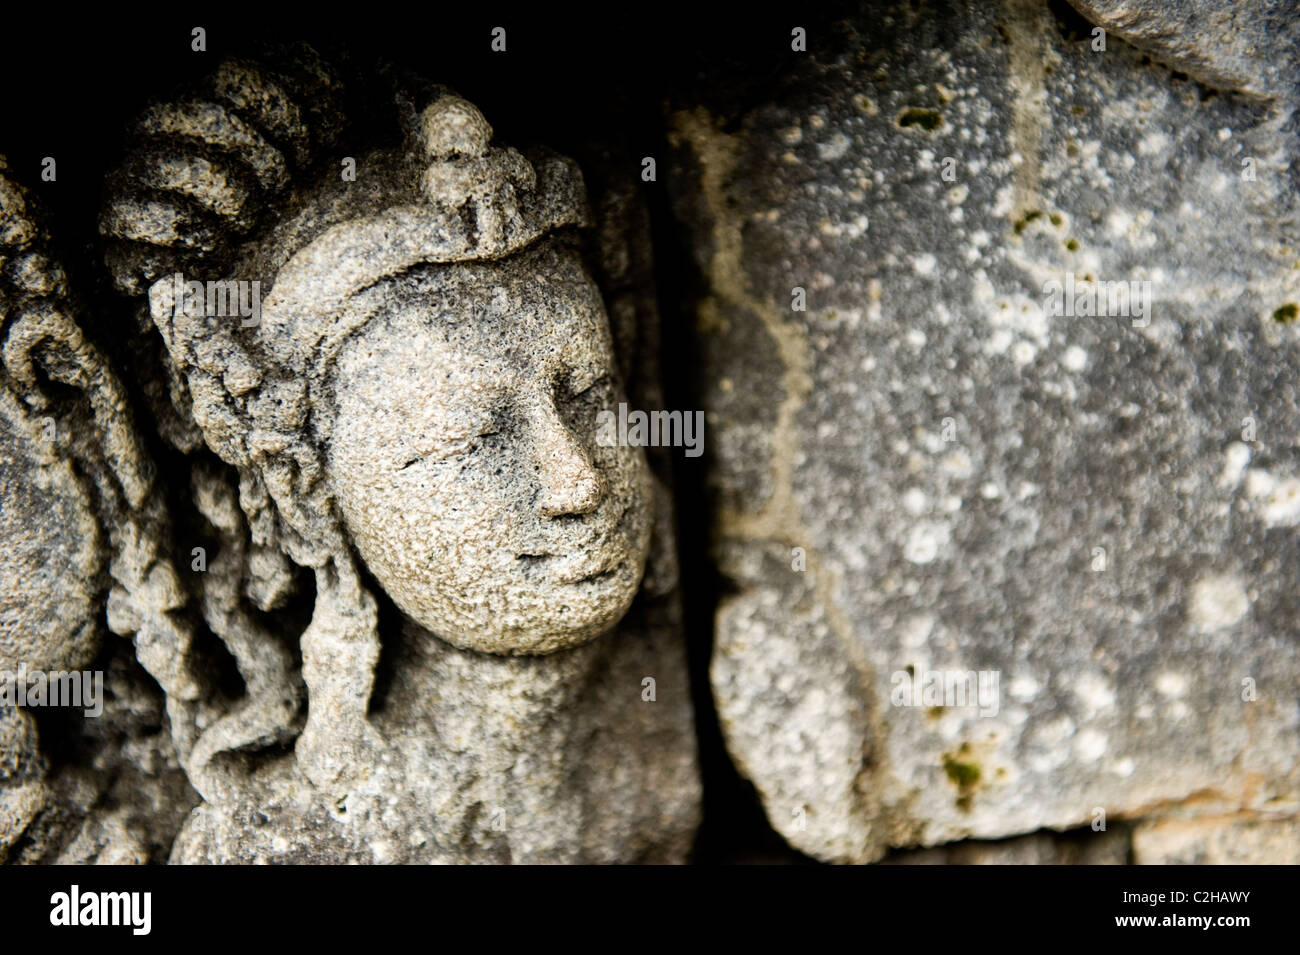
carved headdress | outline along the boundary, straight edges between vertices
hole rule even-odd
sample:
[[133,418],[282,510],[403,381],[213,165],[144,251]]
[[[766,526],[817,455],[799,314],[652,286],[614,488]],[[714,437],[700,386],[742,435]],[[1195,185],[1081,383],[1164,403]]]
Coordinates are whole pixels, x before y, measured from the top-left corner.
[[[347,306],[356,293],[416,265],[499,259],[518,251],[558,228],[590,225],[583,180],[577,166],[567,158],[541,151],[527,158],[512,148],[491,145],[492,130],[476,107],[456,95],[444,92],[411,121],[406,151],[377,150],[356,162],[356,182],[344,178],[336,169],[292,203],[279,226],[245,250],[227,277],[260,282],[271,294],[263,301],[256,339],[268,358],[300,373],[316,371],[369,316]],[[150,291],[151,312],[162,330],[176,307],[174,283],[161,282]]]

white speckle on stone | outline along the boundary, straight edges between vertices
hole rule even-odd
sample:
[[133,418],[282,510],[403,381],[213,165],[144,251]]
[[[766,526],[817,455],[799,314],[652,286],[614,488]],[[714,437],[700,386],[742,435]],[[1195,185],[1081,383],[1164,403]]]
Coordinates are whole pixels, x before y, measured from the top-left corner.
[[1094,729],[1083,729],[1077,736],[1074,743],[1074,749],[1077,757],[1083,762],[1092,762],[1098,759],[1106,750],[1108,741],[1106,735]]
[[1132,215],[1124,209],[1118,208],[1113,208],[1107,217],[1106,224],[1112,235],[1123,236],[1127,234],[1134,224]]
[[851,143],[850,139],[842,133],[837,133],[828,141],[818,146],[819,159],[828,160],[835,160],[844,156],[847,152]]
[[1115,700],[1115,694],[1108,681],[1098,674],[1091,672],[1086,672],[1075,682],[1074,691],[1083,704],[1094,712],[1114,705]]
[[1268,527],[1300,525],[1300,479],[1290,476],[1280,479],[1261,469],[1250,469],[1247,473],[1246,493],[1260,502],[1257,513]]
[[1031,676],[1023,675],[1013,678],[1008,688],[1009,694],[1015,699],[1023,701],[1030,701],[1037,696],[1041,688],[1039,683]]
[[1131,776],[1135,769],[1135,763],[1133,759],[1126,757],[1119,760],[1112,766],[1111,771],[1114,775],[1125,778]]
[[1219,482],[1220,486],[1226,488],[1234,487],[1239,483],[1251,456],[1251,450],[1249,446],[1241,442],[1233,442],[1225,451],[1223,468]]
[[1062,365],[1068,370],[1072,372],[1078,372],[1083,370],[1087,364],[1087,353],[1080,347],[1076,345],[1071,345],[1065,351],[1062,356]]
[[980,496],[987,500],[993,500],[1001,497],[1001,492],[997,485],[993,482],[985,482],[980,489]]
[[945,455],[940,462],[940,466],[945,474],[955,479],[963,480],[969,477],[973,473],[974,467],[970,456],[965,450],[958,448]]
[[903,556],[907,561],[917,564],[928,564],[934,561],[950,541],[950,530],[947,524],[936,522],[920,522],[911,529],[903,548]]
[[918,349],[922,348],[926,343],[927,339],[925,333],[917,329],[912,329],[906,333],[906,340],[911,347]]
[[934,255],[929,253],[924,253],[913,258],[912,262],[914,271],[918,274],[923,275],[932,273],[936,267],[937,261]]
[[1187,689],[1187,678],[1181,674],[1168,671],[1158,674],[1155,680],[1155,685],[1158,692],[1169,698],[1176,698],[1185,694]]
[[900,636],[902,644],[909,648],[915,649],[925,646],[935,625],[935,617],[928,615],[923,614],[910,617],[903,623]]
[[1157,131],[1149,134],[1140,141],[1138,147],[1139,153],[1145,156],[1153,156],[1166,154],[1169,148],[1170,142],[1168,137],[1162,133]]
[[902,502],[905,509],[910,513],[914,515],[919,515],[924,513],[928,510],[929,504],[929,500],[926,494],[918,488],[909,488],[902,496]]
[[1227,574],[1206,576],[1193,585],[1188,605],[1188,618],[1190,623],[1201,630],[1212,631],[1231,627],[1245,616],[1249,608],[1249,599],[1243,583],[1238,577]]
[[1007,329],[996,329],[989,338],[985,347],[986,351],[991,354],[1000,354],[1006,352],[1014,340],[1014,336]]

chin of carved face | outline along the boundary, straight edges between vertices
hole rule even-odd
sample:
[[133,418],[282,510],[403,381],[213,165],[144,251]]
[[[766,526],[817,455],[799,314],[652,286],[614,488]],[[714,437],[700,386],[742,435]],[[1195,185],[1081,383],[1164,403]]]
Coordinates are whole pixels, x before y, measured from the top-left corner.
[[344,520],[363,560],[400,609],[430,631],[460,647],[504,654],[543,653],[578,645],[609,629],[626,613],[640,585],[650,541],[650,475],[639,447],[602,447],[595,441],[597,413],[623,401],[601,296],[574,252],[548,244],[503,262],[421,270],[386,284],[382,311],[344,345],[334,365],[335,414],[329,448],[329,471]]

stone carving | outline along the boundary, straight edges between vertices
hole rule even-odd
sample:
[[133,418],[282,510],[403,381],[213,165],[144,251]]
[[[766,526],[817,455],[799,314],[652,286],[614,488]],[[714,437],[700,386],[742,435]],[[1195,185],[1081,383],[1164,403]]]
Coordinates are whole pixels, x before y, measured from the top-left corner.
[[[285,190],[255,228],[220,201],[209,169],[201,179],[158,173],[196,167],[168,138],[127,159],[163,200],[114,194],[104,218],[105,232],[127,240],[109,258],[122,290],[143,292],[176,374],[173,394],[210,449],[238,473],[237,491],[217,467],[195,467],[196,504],[222,536],[222,563],[203,586],[205,618],[234,656],[247,692],[201,734],[185,765],[204,800],[174,848],[176,861],[282,859],[393,861],[681,861],[690,846],[699,796],[666,499],[640,448],[596,445],[596,412],[624,399],[609,321],[576,237],[592,223],[582,178],[573,162],[543,151],[526,155],[492,143],[492,130],[474,105],[436,89],[423,109],[399,99],[403,142],[358,155],[355,180],[325,164]],[[218,127],[234,162],[276,170],[254,128],[217,103],[154,107],[149,122],[210,146]],[[266,121],[292,113],[271,73],[246,65],[219,90]],[[294,590],[296,568],[307,568],[315,585],[311,618],[295,642],[259,622]],[[223,228],[162,214],[168,194],[198,196]],[[210,292],[243,298],[244,312],[213,306]],[[299,724],[296,649],[306,690],[306,721]],[[376,586],[398,611],[385,627]],[[389,657],[386,686],[375,685],[382,654]],[[264,752],[293,739],[292,756]]]
[[[94,719],[76,725],[64,749],[82,745],[97,751],[95,769],[49,765],[40,752],[34,710],[0,705],[0,853],[28,861],[147,861],[171,840],[189,803],[169,738],[141,716],[158,707],[114,646],[100,653],[105,620],[116,633],[135,636],[136,652],[167,685],[176,714],[193,704],[195,685],[189,673],[191,630],[182,612],[185,599],[170,560],[165,510],[156,492],[153,468],[134,427],[123,389],[100,350],[82,334],[80,308],[61,266],[49,256],[48,238],[29,197],[10,178],[0,158],[0,339],[3,343],[3,370],[0,374],[0,498],[0,666],[8,705],[22,684],[21,699],[67,672],[107,667],[109,691]],[[94,806],[109,787],[167,790],[169,806],[137,819],[138,805],[109,811]]]
[[[105,676],[105,712],[96,718],[0,704],[0,862],[678,862],[689,858],[701,804],[665,449],[605,445],[600,411],[665,408],[648,204],[670,196],[683,246],[669,245],[662,294],[700,292],[682,368],[698,366],[714,564],[700,557],[699,609],[717,599],[710,681],[720,732],[702,737],[723,819],[752,790],[786,843],[822,861],[1095,863],[1295,860],[1300,787],[1294,580],[1300,501],[1298,170],[1297,0],[1001,0],[993,4],[885,0],[771,30],[737,62],[720,49],[649,97],[617,83],[608,100],[666,118],[667,152],[574,110],[543,138],[570,156],[504,145],[473,103],[393,67],[287,46],[228,60],[173,96],[164,91],[128,126],[98,220],[111,292],[86,309],[50,249],[90,248],[86,234],[59,243],[0,161],[0,670],[92,668]],[[745,828],[705,833],[706,854]]]

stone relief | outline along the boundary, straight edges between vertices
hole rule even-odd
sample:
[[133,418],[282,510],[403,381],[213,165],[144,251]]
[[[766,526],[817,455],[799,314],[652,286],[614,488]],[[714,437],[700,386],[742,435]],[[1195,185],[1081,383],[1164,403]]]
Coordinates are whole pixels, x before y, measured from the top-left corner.
[[[720,60],[663,90],[657,156],[636,157],[601,128],[529,148],[487,107],[401,67],[295,43],[225,58],[187,83],[158,80],[106,165],[94,249],[65,274],[56,240],[26,178],[0,166],[0,674],[22,673],[0,705],[0,861],[23,863],[678,863],[699,860],[705,784],[732,773],[752,806],[778,861],[941,863],[1297,862],[1299,666],[1290,575],[1300,514],[1296,234],[1300,14],[1293,3],[999,2],[864,3],[794,40],[772,81],[762,85]],[[684,442],[628,440],[628,416],[666,408],[669,376],[698,399]],[[33,674],[87,675],[78,707],[43,705]],[[710,621],[689,638],[683,597]],[[690,354],[666,375],[665,340]],[[616,440],[600,423],[618,409]]]
[[[9,178],[5,161],[0,157],[0,332],[3,336],[3,377],[0,392],[0,479],[3,485],[1,569],[7,586],[0,600],[0,670],[5,674],[0,722],[0,855],[15,861],[156,861],[190,807],[171,743],[160,725],[164,718],[120,648],[103,646],[106,630],[134,639],[135,654],[168,692],[169,716],[179,717],[195,704],[196,686],[189,672],[192,630],[181,610],[186,598],[171,560],[168,520],[156,494],[156,472],[133,422],[124,389],[100,350],[82,334],[86,314],[60,264],[51,257],[40,213],[29,195]],[[66,729],[65,745],[84,746],[96,754],[98,772],[77,766],[52,772],[40,749],[35,713],[50,705],[69,705],[95,718]],[[103,798],[114,790],[134,790],[174,803],[166,810],[104,809]]]
[[[625,398],[602,294],[583,261],[577,233],[594,225],[580,171],[564,157],[492,145],[492,129],[472,103],[436,90],[421,107],[403,97],[396,145],[355,157],[365,185],[329,166],[284,191],[269,221],[230,242],[220,270],[200,261],[148,284],[147,303],[189,415],[207,446],[238,474],[237,489],[208,466],[195,469],[195,502],[222,535],[222,564],[206,574],[205,617],[235,658],[247,695],[199,733],[185,766],[206,801],[177,842],[176,861],[223,861],[273,857],[372,861],[501,860],[682,861],[698,814],[698,787],[681,637],[671,623],[674,579],[668,495],[637,446],[600,447],[593,437],[597,411]],[[176,172],[199,163],[168,140],[126,159],[136,179],[161,194],[198,194],[232,227],[239,216],[211,184]],[[310,621],[297,639],[306,712],[301,728],[294,645],[264,632],[254,618],[292,589],[290,566],[310,570],[315,591]],[[238,129],[222,105],[190,101],[154,107],[145,122],[209,143]],[[280,114],[268,72],[246,63],[214,81],[228,100],[261,98],[268,127]],[[382,637],[373,585],[401,611],[390,644],[399,655],[381,707],[372,705]],[[139,244],[142,223],[126,211],[144,200],[138,188],[111,196],[104,220],[108,234]],[[586,791],[573,767],[625,778],[629,799],[612,811]],[[142,258],[115,257],[119,288],[143,291]],[[646,677],[677,701],[636,710]],[[293,740],[293,755],[262,765],[248,751]],[[151,249],[186,249],[191,234],[179,229]],[[667,798],[654,798],[650,780],[671,780]],[[255,167],[262,157],[242,144],[237,156]]]

